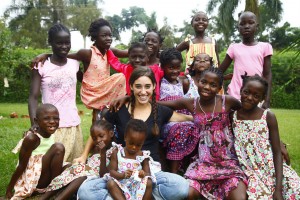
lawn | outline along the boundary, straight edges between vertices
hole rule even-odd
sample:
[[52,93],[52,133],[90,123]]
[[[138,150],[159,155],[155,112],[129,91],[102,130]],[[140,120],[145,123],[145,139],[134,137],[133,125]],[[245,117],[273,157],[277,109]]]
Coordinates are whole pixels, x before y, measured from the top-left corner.
[[[18,157],[10,152],[21,138],[23,132],[27,130],[30,126],[30,120],[27,118],[21,118],[22,115],[28,115],[27,104],[20,104],[0,103],[0,119],[2,115],[2,119],[0,121],[0,190],[0,197],[5,195],[6,187],[8,183],[16,165]],[[300,174],[300,110],[295,110],[273,109],[276,115],[278,120],[281,139],[288,144],[288,150],[290,155],[292,167]],[[83,111],[83,115],[81,115],[82,124],[81,124],[83,133],[86,141],[89,134],[89,128],[91,124],[91,110],[86,109],[81,103],[77,106],[79,110]],[[10,118],[9,114],[13,112],[17,112],[20,118]]]

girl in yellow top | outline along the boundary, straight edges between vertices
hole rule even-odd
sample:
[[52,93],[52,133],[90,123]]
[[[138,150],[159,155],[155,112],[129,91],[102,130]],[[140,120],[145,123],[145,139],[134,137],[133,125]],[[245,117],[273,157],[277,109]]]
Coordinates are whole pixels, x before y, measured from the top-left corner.
[[205,34],[205,31],[208,26],[208,24],[209,20],[205,12],[199,11],[201,12],[196,12],[191,21],[192,28],[193,26],[195,33],[195,35],[193,39],[190,35],[186,36],[188,37],[176,47],[177,50],[182,51],[186,50],[187,51],[186,56],[186,67],[185,72],[189,68],[193,61],[195,56],[200,53],[207,53],[211,58],[212,56],[215,67],[218,67],[219,63],[219,59],[218,54],[217,45],[214,38],[210,37]]

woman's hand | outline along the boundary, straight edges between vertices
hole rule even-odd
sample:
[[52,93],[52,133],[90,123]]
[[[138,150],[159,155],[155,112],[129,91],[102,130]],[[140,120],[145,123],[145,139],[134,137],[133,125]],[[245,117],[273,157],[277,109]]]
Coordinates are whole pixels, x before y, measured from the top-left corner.
[[288,152],[285,144],[281,141],[280,142],[280,147],[283,158],[283,162],[284,160],[289,166],[290,164],[290,160]]
[[31,61],[31,69],[36,68],[38,67],[38,63],[42,62],[41,63],[41,65],[42,67],[44,63],[48,58],[49,56],[50,58],[51,54],[40,54]]

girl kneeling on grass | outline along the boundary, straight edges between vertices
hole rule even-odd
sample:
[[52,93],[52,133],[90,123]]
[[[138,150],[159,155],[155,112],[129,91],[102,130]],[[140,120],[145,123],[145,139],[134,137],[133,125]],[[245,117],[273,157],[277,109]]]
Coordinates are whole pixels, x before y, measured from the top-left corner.
[[[30,196],[35,192],[44,192],[44,188],[48,186],[52,179],[59,175],[63,170],[64,146],[60,143],[55,143],[52,135],[57,129],[59,125],[59,113],[56,107],[50,104],[42,104],[36,111],[36,116],[34,120],[38,127],[33,131],[26,132],[24,138],[20,141],[13,151],[16,154],[20,149],[19,158],[19,162],[15,171],[12,176],[6,191],[6,198],[17,199],[23,199]],[[15,191],[13,194],[13,187]]]

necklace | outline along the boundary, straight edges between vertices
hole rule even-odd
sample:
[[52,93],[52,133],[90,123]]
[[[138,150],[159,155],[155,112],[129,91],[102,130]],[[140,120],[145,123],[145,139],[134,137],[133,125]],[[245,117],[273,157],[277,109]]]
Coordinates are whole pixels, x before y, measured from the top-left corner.
[[201,106],[200,101],[200,96],[198,102],[198,103],[201,110],[204,114],[205,116],[206,121],[210,122],[210,120],[211,122],[214,117],[216,104],[216,98],[215,96],[215,101],[212,115],[211,119],[208,119],[207,116],[206,112],[205,112]]

